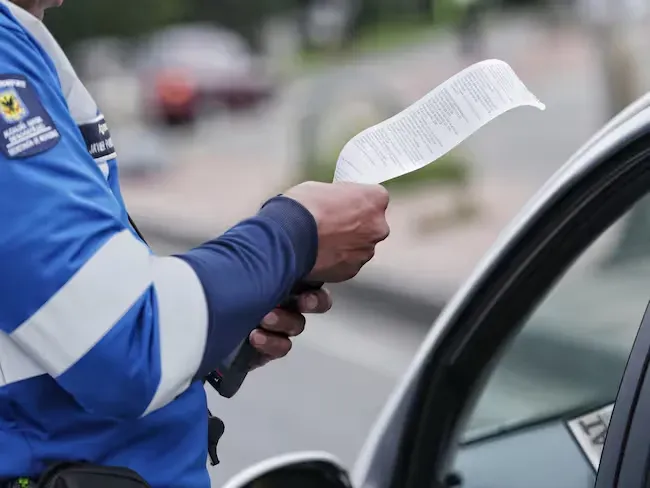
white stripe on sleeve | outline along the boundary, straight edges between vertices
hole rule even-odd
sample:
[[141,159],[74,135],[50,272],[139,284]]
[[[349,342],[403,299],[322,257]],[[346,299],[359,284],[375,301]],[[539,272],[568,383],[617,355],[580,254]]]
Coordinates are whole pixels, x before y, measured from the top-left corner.
[[[101,340],[153,283],[157,296],[161,373],[159,386],[146,412],[160,408],[187,388],[199,367],[207,338],[207,305],[202,285],[190,266],[178,258],[156,257],[151,255],[149,249],[126,229],[110,238],[60,290],[55,294],[31,317],[9,335],[13,340],[53,377],[60,376],[77,362]],[[7,366],[3,360],[3,370]]]
[[0,330],[0,387],[42,375],[47,374],[43,367],[39,365],[23,351],[19,347],[8,335]]
[[125,230],[111,237],[69,280],[33,315],[10,334],[11,338],[40,363],[51,376],[57,377],[70,368],[101,340],[142,295],[152,282],[149,249],[129,232]]
[[161,373],[161,379],[156,393],[144,415],[148,414],[166,405],[187,389],[200,366],[208,334],[208,309],[202,284],[190,266],[180,259],[171,257],[157,258],[153,270],[154,285],[158,300]]

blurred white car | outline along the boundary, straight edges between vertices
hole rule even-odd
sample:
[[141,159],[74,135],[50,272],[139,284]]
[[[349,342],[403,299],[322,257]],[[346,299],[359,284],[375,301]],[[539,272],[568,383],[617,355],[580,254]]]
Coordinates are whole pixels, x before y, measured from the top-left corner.
[[233,111],[253,108],[271,98],[274,92],[274,85],[262,61],[254,56],[243,39],[233,32],[208,24],[176,25],[160,31],[150,37],[140,48],[135,58],[135,67],[145,90],[145,109],[150,116],[171,124],[194,121],[201,113],[209,113],[222,109]]

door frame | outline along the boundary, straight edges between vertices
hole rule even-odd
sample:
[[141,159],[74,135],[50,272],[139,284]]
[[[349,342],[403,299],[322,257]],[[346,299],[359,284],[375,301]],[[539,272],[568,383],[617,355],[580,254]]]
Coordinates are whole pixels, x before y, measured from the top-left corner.
[[603,136],[608,142],[600,152],[593,146],[582,157],[596,159],[585,165],[584,171],[570,176],[571,182],[560,186],[530,217],[480,278],[445,326],[434,349],[424,363],[406,425],[401,438],[391,486],[395,488],[429,488],[437,483],[442,486],[465,423],[495,364],[535,307],[580,254],[631,207],[650,191],[650,114],[644,111]]
[[597,476],[595,488],[613,488],[617,487],[634,488],[645,488],[650,480],[648,470],[650,458],[650,433],[648,412],[650,412],[650,375],[647,375],[650,361],[650,303],[646,310],[625,369],[610,421]]

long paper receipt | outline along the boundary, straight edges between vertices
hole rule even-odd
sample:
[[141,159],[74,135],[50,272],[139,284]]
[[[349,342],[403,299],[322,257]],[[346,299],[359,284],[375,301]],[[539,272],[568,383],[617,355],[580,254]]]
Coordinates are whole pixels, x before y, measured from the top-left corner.
[[487,60],[475,64],[455,75],[400,113],[363,131],[349,141],[341,151],[336,167],[334,181],[345,181],[361,183],[381,183],[421,168],[433,162],[451,150],[483,126],[505,112],[520,106],[532,106],[544,111],[545,107],[528,89],[508,64],[499,60]]

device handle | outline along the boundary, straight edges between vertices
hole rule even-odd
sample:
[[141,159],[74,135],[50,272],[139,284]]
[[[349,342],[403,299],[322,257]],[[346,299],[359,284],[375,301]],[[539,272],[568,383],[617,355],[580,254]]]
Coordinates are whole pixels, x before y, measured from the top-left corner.
[[[232,356],[232,360],[227,362],[227,366],[215,372],[208,380],[213,387],[217,390],[220,395],[226,398],[231,398],[238,392],[252,366],[261,359],[261,354],[252,346],[248,337],[247,337]],[[280,304],[279,308],[294,312],[298,312],[298,297],[302,294],[311,291],[316,291],[322,288],[323,283],[309,282],[301,282],[293,288],[290,296]]]

